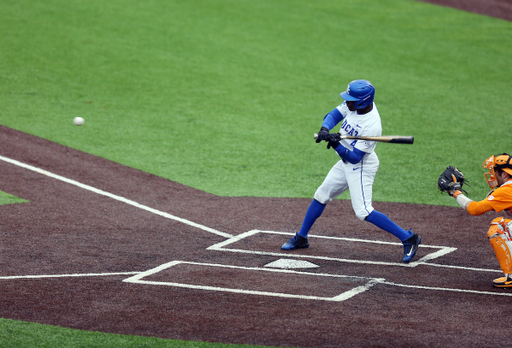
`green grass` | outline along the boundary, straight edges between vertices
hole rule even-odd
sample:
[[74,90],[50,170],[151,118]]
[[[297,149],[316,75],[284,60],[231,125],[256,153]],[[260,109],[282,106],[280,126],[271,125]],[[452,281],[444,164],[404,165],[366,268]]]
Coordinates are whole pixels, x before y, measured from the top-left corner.
[[0,319],[0,347],[7,348],[15,347],[18,348],[32,348],[36,347],[43,348],[81,348],[85,347],[92,348],[96,347],[99,348],[131,348],[201,348],[255,348],[264,346],[238,345],[225,344],[219,343],[197,342],[161,339],[161,338],[111,334],[70,329],[47,325],[17,321],[6,319]]
[[[486,157],[510,149],[509,131],[511,127],[509,90],[512,77],[512,23],[415,1],[401,0],[323,1],[291,0],[143,1],[49,1],[5,0],[0,5],[0,80],[1,124],[155,174],[220,196],[311,197],[338,156],[312,141],[312,134],[318,130],[324,115],[342,101],[339,94],[352,79],[367,78],[377,87],[376,101],[383,119],[384,134],[415,135],[415,145],[378,144],[377,151],[382,162],[373,192],[376,201],[454,205],[452,198],[438,194],[435,183],[440,172],[448,165],[458,165],[473,184],[470,193],[482,197],[487,190],[481,165]],[[78,115],[86,119],[85,126],[75,127],[71,120]]]
[[[482,199],[488,190],[483,175],[482,162],[490,155],[512,150],[509,133],[512,128],[510,86],[512,75],[512,23],[416,1],[402,0],[186,0],[88,0],[48,0],[44,1],[4,0],[0,3],[0,124],[167,178],[204,191],[224,196],[311,197],[338,156],[313,142],[312,134],[319,129],[323,116],[342,101],[339,94],[352,79],[368,79],[377,87],[376,102],[383,119],[384,135],[414,135],[415,145],[378,144],[377,150],[381,163],[374,188],[374,200],[456,206],[455,200],[437,191],[437,178],[447,165],[459,166],[471,182],[470,197]],[[16,335],[20,348],[25,342],[65,346],[68,338],[73,346],[73,335],[55,343],[51,333],[33,340],[30,331]],[[85,118],[85,125],[77,128],[71,121],[77,116]],[[15,327],[14,323],[2,320],[0,327]],[[139,346],[159,344],[141,339]],[[0,203],[13,199],[0,194]]]
[[29,202],[29,201],[9,194],[2,191],[0,191],[0,205],[11,204],[27,202]]

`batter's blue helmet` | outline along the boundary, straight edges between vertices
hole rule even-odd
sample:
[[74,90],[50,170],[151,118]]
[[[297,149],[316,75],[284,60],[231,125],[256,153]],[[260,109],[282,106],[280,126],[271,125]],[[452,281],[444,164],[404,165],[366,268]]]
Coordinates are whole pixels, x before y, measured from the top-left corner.
[[373,103],[375,94],[375,89],[373,85],[369,81],[365,80],[354,80],[348,84],[347,91],[341,93],[340,95],[344,100],[348,101],[352,101],[356,102],[354,107],[358,110],[363,109]]

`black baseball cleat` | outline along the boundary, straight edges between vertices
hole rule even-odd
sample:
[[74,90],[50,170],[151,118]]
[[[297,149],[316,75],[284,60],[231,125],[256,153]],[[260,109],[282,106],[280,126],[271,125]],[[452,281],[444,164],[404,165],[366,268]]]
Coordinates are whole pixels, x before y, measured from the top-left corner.
[[293,250],[301,248],[308,248],[309,246],[308,239],[299,235],[300,234],[296,233],[295,236],[288,240],[281,248],[283,250]]
[[497,288],[512,288],[512,275],[507,274],[503,277],[501,277],[493,280],[493,286]]
[[421,242],[421,237],[413,232],[413,235],[407,239],[403,241],[402,241],[404,249],[404,255],[403,262],[406,263],[410,262],[414,257],[418,249],[419,245]]

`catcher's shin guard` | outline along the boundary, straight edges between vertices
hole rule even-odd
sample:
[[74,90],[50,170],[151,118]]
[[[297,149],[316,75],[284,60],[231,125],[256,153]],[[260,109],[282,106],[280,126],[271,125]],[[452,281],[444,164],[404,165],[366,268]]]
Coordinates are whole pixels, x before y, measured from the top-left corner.
[[512,243],[508,238],[508,234],[507,234],[499,228],[497,224],[492,224],[487,233],[487,236],[492,247],[495,253],[499,263],[502,270],[505,274],[512,274],[512,256],[509,245]]

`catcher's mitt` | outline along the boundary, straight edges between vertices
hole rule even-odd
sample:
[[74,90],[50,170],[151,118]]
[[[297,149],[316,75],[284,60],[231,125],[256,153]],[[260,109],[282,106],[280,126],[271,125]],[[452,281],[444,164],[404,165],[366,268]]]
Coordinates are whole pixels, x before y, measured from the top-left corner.
[[457,168],[453,166],[448,166],[441,175],[438,180],[438,187],[442,192],[446,192],[452,197],[455,191],[459,191],[463,192],[467,194],[467,192],[462,188],[465,182],[467,184],[466,180],[462,172]]

